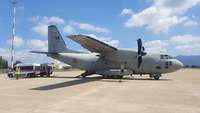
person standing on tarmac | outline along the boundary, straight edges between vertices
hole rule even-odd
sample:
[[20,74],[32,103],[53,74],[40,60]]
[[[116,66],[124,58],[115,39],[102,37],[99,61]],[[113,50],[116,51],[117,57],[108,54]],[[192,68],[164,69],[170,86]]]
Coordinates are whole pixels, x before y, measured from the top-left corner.
[[21,68],[17,67],[15,72],[15,76],[17,80],[18,79],[20,75],[20,69]]

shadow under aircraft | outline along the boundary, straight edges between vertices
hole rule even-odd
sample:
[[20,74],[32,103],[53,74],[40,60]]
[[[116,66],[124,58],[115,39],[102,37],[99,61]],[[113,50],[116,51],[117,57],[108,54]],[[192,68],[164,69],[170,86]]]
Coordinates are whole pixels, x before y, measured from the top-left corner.
[[[77,78],[74,80],[58,83],[42,86],[41,86],[34,88],[30,89],[33,90],[52,90],[60,88],[68,87],[77,86],[75,85],[85,84],[91,82],[97,81],[104,82],[112,82],[121,83],[126,82],[131,80],[135,80],[148,81],[157,82],[149,78],[138,78],[128,77],[120,79],[102,79],[104,78],[100,76],[96,76],[94,77],[78,78]],[[56,76],[53,76],[49,78],[68,78],[70,79],[75,77]],[[171,79],[161,79],[161,81],[171,81]]]
[[78,79],[70,81],[63,82],[54,84],[47,85],[34,88],[30,89],[33,90],[51,90],[59,88],[68,87],[77,85],[86,83],[100,80],[100,78],[83,78],[85,79],[82,78],[78,78]]

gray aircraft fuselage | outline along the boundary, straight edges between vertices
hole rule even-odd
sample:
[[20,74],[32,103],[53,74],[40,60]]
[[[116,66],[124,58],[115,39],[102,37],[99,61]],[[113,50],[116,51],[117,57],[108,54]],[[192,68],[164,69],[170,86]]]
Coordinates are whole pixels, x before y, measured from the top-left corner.
[[138,51],[135,50],[121,49],[113,47],[105,43],[86,35],[71,35],[67,37],[79,43],[83,47],[89,50],[90,52],[91,53],[86,53],[69,50],[66,46],[66,45],[63,39],[56,26],[52,25],[48,27],[48,52],[44,52],[32,51],[34,53],[46,54],[48,56],[70,65],[75,68],[86,70],[86,71],[82,76],[84,77],[88,75],[95,74],[99,74],[105,76],[114,76],[112,75],[123,77],[123,75],[136,74],[150,74],[150,77],[153,77],[158,80],[162,73],[166,73],[173,72],[182,68],[184,66],[181,62],[174,58],[168,55],[164,54],[154,54],[147,52],[143,51],[145,50],[140,39],[137,40],[138,46]]
[[[168,55],[156,54],[147,53],[144,57],[143,55],[143,61],[140,68],[137,67],[137,52],[132,50],[118,49],[116,52],[104,57],[101,57],[101,55],[97,53],[60,53],[56,55],[51,56],[51,57],[63,62],[69,64],[73,67],[78,68],[89,71],[97,71],[95,72],[111,69],[120,69],[122,64],[123,64],[125,69],[129,70],[130,74],[133,72],[136,74],[143,74],[160,73],[158,74],[173,72],[182,68],[184,66],[181,62],[174,58]],[[161,58],[162,55],[165,58]]]

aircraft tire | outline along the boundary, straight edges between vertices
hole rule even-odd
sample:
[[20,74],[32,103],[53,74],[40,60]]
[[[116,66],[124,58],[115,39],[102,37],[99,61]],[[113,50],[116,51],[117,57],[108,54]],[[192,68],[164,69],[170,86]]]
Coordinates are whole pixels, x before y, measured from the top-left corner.
[[118,75],[114,75],[110,77],[113,79],[118,79]]
[[86,78],[86,76],[84,75],[80,76],[83,78]]
[[118,78],[118,79],[122,79],[123,77],[123,75],[119,75]]
[[150,74],[149,77],[149,78],[153,78],[154,76],[154,74]]
[[107,75],[103,75],[103,78],[106,79],[122,79],[123,77],[123,75],[113,75],[111,76]]
[[154,77],[155,80],[159,80],[159,79],[161,75],[157,74],[155,74]]
[[103,75],[104,80],[105,79],[107,79],[111,78],[111,77],[107,75]]
[[40,74],[40,77],[44,77],[44,75],[42,74]]

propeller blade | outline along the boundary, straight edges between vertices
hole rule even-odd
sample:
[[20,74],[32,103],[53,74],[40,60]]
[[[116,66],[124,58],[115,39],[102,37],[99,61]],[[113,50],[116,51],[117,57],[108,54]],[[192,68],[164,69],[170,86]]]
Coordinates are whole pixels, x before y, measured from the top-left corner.
[[138,56],[137,61],[138,59],[137,64],[137,66],[139,69],[143,60],[142,57],[147,54],[146,53],[145,51],[144,53],[145,49],[142,44],[142,40],[140,38],[137,40],[138,48]]
[[141,55],[142,49],[142,40],[140,38],[137,40],[138,50],[138,55]]
[[142,61],[142,56],[138,56],[137,67],[140,68]]
[[144,53],[145,49],[142,45],[142,50]]

